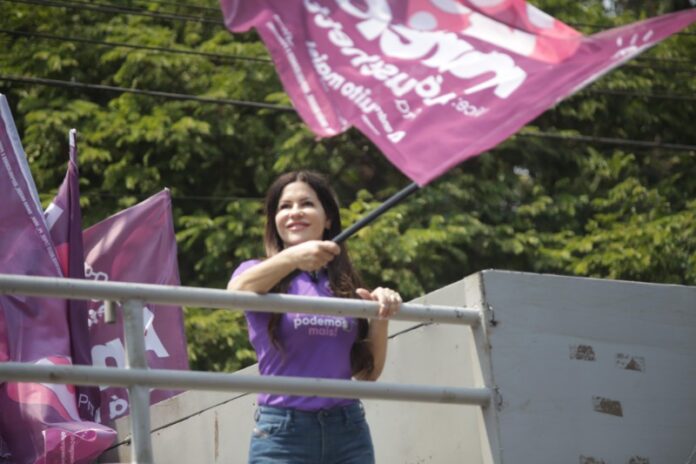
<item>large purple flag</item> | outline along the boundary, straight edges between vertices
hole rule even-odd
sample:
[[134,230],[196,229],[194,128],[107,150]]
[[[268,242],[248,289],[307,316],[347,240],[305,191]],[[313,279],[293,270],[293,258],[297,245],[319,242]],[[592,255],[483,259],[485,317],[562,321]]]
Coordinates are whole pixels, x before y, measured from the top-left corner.
[[[56,462],[75,463],[93,462],[117,437],[114,431],[97,423],[81,421],[77,410],[75,390],[72,386],[34,383],[15,383],[7,381],[0,386],[0,433],[11,454],[10,462],[35,464]],[[35,190],[29,171],[22,167],[24,155],[4,96],[0,96],[0,196],[2,203],[0,210],[0,273],[57,277],[62,275]],[[5,355],[10,361],[49,365],[71,365],[70,350],[65,300],[14,295],[0,297],[0,313],[5,329]]]
[[[73,128],[69,134],[69,157],[66,175],[53,202],[48,206],[44,214],[63,274],[67,277],[84,279],[84,255],[82,239],[82,226],[80,202],[79,177],[77,162],[77,132]],[[86,300],[69,300],[67,313],[70,336],[71,356],[74,365],[91,365],[91,350],[89,338],[87,304]],[[100,403],[100,394],[97,386],[77,386],[78,410],[82,419],[95,420],[95,415]]]
[[[171,212],[171,201],[168,189],[164,190],[141,203],[118,213],[84,231],[85,263],[86,278],[101,281],[136,282],[169,285],[179,285],[176,243]],[[188,360],[181,307],[157,305],[147,305],[144,312],[145,340],[149,368],[188,369]],[[94,301],[89,304],[89,325],[93,365],[109,367],[125,367],[125,352],[122,319],[118,318],[117,323],[107,325],[104,321],[105,308],[102,302]],[[128,391],[123,388],[103,386],[101,394],[100,422],[109,422],[128,413]],[[151,404],[176,395],[175,391],[153,390],[151,394]]]
[[227,28],[237,33],[255,27],[269,49],[285,88],[303,120],[318,136],[332,136],[354,125],[372,140],[398,169],[422,186],[461,162],[497,145],[545,110],[661,40],[696,21],[696,8],[585,36],[522,0],[302,0],[220,0]]

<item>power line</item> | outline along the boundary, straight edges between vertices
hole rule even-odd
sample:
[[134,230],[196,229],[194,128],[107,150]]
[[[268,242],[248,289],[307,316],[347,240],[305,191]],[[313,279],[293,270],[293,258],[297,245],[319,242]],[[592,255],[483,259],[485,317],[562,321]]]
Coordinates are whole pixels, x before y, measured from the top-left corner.
[[542,132],[527,130],[522,130],[518,135],[529,137],[535,137],[551,139],[584,142],[592,142],[604,144],[627,146],[638,148],[657,148],[681,151],[696,151],[696,145],[692,145],[668,143],[635,140],[596,136],[556,134],[557,133]]
[[[631,23],[615,25],[597,25],[582,23],[578,23],[566,22],[567,25],[574,27],[583,27],[600,31],[607,30],[612,28],[625,26]],[[671,35],[692,36],[696,36],[696,33],[691,32],[682,31]]]
[[[142,12],[149,13],[174,14],[167,11],[152,11],[145,7],[138,7],[118,5],[109,3],[102,3],[84,0],[72,0],[65,2],[75,4],[95,6],[109,8],[117,8],[125,14]],[[195,16],[188,14],[176,14],[178,16],[196,21],[200,19],[208,19],[218,21],[222,10],[216,9],[217,14],[215,18],[208,16]]]
[[696,61],[686,58],[679,58],[653,57],[645,56],[641,55],[632,59],[642,61],[665,62],[683,64],[692,64],[696,63]]
[[690,95],[668,94],[658,94],[635,92],[619,90],[599,88],[595,89],[591,88],[591,89],[582,90],[581,92],[585,93],[602,95],[625,96],[653,99],[677,100],[690,101],[696,101],[696,96]]
[[[268,58],[254,57],[248,56],[216,53],[143,45],[120,42],[102,41],[78,37],[62,36],[37,32],[33,32],[4,29],[0,28],[0,33],[4,33],[13,35],[37,37],[51,40],[67,42],[84,43],[101,46],[118,47],[147,50],[156,52],[208,57],[214,60],[246,61],[257,62],[267,64],[272,64],[272,60]],[[659,67],[629,63],[622,64],[622,68],[628,68],[645,69],[675,72],[694,72],[694,69],[666,67]],[[695,61],[674,59],[646,58],[642,59],[657,62],[696,63]]]
[[[165,13],[157,13],[148,11],[144,9],[136,9],[125,7],[114,6],[111,4],[95,4],[88,2],[84,2],[77,0],[65,0],[61,1],[55,0],[1,0],[12,3],[18,3],[35,4],[44,6],[88,9],[94,11],[108,13],[120,13],[128,15],[137,15],[163,19],[178,20],[211,24],[224,25],[222,20],[203,17]],[[565,23],[569,25],[592,28],[600,30],[604,30],[608,28],[603,25],[594,25],[578,23]],[[695,36],[696,33],[690,32],[678,32],[673,35]],[[619,26],[610,26],[614,28]]]
[[[197,5],[181,3],[161,0],[134,0],[143,3],[151,3],[172,6],[179,8],[195,9],[197,10],[214,12],[218,14],[220,13],[220,8],[216,7],[210,7],[201,5]],[[141,8],[145,10],[145,7]]]
[[40,0],[1,0],[10,3],[18,3],[31,4],[52,7],[62,7],[74,9],[88,10],[103,13],[118,13],[128,15],[143,16],[160,19],[171,20],[175,20],[213,24],[220,26],[224,26],[224,22],[221,20],[182,15],[149,12],[144,10],[130,10],[120,7],[97,5],[72,1]]
[[[145,95],[181,100],[190,100],[205,103],[252,107],[290,112],[297,112],[294,108],[289,106],[269,104],[260,102],[245,101],[225,99],[217,99],[183,94],[135,89],[103,85],[88,84],[50,79],[9,76],[0,76],[0,81],[4,81],[46,85],[51,86],[80,88],[112,91]],[[573,141],[602,143],[640,148],[658,148],[682,151],[696,151],[696,145],[692,145],[646,141],[582,135],[573,136],[553,133],[524,130],[517,135],[532,137],[540,137]]]
[[[32,36],[51,40],[67,42],[83,43],[100,46],[119,47],[152,51],[156,52],[208,57],[214,60],[245,61],[257,62],[267,64],[272,64],[272,60],[268,58],[253,57],[249,56],[216,53],[161,47],[134,44],[122,42],[100,41],[99,40],[68,36],[61,36],[43,33],[4,29],[0,28],[0,33],[23,36]],[[666,67],[659,67],[630,63],[622,64],[622,68],[628,68],[658,70],[673,72],[694,72],[694,69]],[[664,58],[645,58],[641,57],[634,60],[661,62],[695,64],[696,62],[686,59]]]
[[98,41],[98,40],[75,37],[60,36],[36,32],[28,32],[13,30],[9,30],[0,28],[0,33],[24,36],[38,37],[46,39],[67,42],[84,43],[93,45],[130,48],[166,53],[181,54],[207,57],[215,60],[246,61],[257,62],[267,64],[272,64],[271,58],[262,58],[246,56],[205,52],[171,48],[140,45],[118,42]]
[[[52,86],[101,90],[147,95],[182,100],[191,100],[205,103],[226,104],[240,106],[252,106],[289,111],[295,111],[292,107],[288,106],[246,101],[200,97],[192,95],[123,87],[97,84],[91,84],[72,81],[21,76],[12,76],[0,75],[0,81],[7,81]],[[581,91],[587,93],[627,96],[652,99],[681,100],[691,101],[696,100],[696,96],[671,94],[655,94],[598,88]]]
[[79,82],[19,76],[8,76],[0,75],[0,81],[17,82],[21,83],[36,84],[59,87],[78,88],[93,90],[109,91],[167,98],[175,100],[185,100],[216,104],[258,108],[263,109],[269,109],[281,111],[295,111],[293,107],[260,102],[202,97],[192,95],[158,91],[138,89],[96,84],[88,84]]
[[[63,7],[76,8],[83,7],[97,11],[112,13],[119,12],[126,14],[140,14],[144,16],[166,19],[172,19],[197,22],[201,21],[201,18],[189,16],[155,13],[143,10],[127,10],[123,7],[105,7],[110,9],[106,10],[102,9],[98,6],[76,0],[72,0],[72,3],[67,1],[37,0],[0,0],[12,3],[24,3],[58,7],[65,6]],[[89,43],[97,45],[105,45],[127,47],[135,49],[140,48],[155,51],[174,53],[199,54],[217,59],[227,55],[217,54],[202,52],[195,52],[182,51],[160,47],[153,47],[114,42],[105,42],[93,41],[86,39],[71,37],[65,37],[64,40],[69,41]],[[689,59],[671,58],[660,58],[639,56],[633,59],[636,61],[646,61],[691,64],[696,63],[695,61]],[[230,55],[230,59],[256,61],[263,62],[272,62],[268,59]],[[41,36],[55,40],[60,40],[60,36],[52,36],[48,34],[30,33],[36,36]],[[2,30],[2,32],[14,34],[30,34],[26,32]],[[218,20],[208,20],[203,22],[211,22],[215,24],[224,24]],[[635,64],[626,64],[625,67],[642,67],[641,65]],[[691,71],[689,70],[679,69],[678,71]],[[644,67],[649,69],[652,67]]]
[[[515,136],[544,138],[549,139],[573,142],[595,143],[619,146],[629,146],[634,148],[649,149],[656,149],[654,148],[681,151],[692,151],[696,152],[696,145],[677,144],[635,140],[596,136],[576,135],[559,134],[555,133],[522,129]],[[172,200],[219,201],[240,201],[262,202],[264,198],[258,197],[245,197],[202,195],[176,195],[172,194]],[[122,198],[125,196],[135,196],[142,199],[147,198],[141,194],[133,192],[126,192],[118,194],[91,191],[83,193],[83,195],[104,198]]]
[[[263,202],[263,197],[244,197],[226,196],[204,195],[183,195],[171,194],[172,200],[180,201],[180,200],[203,201],[222,201],[253,202]],[[87,191],[80,194],[83,196],[89,196],[103,198],[122,198],[128,196],[133,196],[140,199],[145,199],[153,194],[148,195],[136,192],[108,193],[101,191]]]
[[639,64],[630,63],[626,63],[615,69],[612,71],[618,70],[623,68],[638,69],[642,69],[660,72],[676,73],[674,72],[692,73],[690,74],[696,73],[696,68],[678,68],[667,66],[659,66]]

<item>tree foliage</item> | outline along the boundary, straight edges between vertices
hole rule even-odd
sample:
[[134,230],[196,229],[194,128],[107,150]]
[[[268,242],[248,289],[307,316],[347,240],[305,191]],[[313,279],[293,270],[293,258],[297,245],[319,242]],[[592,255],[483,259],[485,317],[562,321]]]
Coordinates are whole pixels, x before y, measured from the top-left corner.
[[[696,154],[693,149],[670,149],[573,139],[577,135],[695,146],[696,38],[692,33],[675,36],[546,113],[494,150],[464,163],[388,213],[349,242],[353,258],[369,285],[385,284],[399,288],[406,298],[414,297],[486,268],[491,268],[696,285]],[[274,176],[288,169],[315,168],[330,174],[344,206],[342,219],[349,225],[409,182],[356,130],[318,142],[293,112],[228,104],[215,104],[103,90],[0,80],[0,92],[8,95],[43,201],[54,196],[66,169],[68,129],[80,130],[80,159],[85,227],[166,187],[172,190],[182,282],[187,285],[223,288],[235,266],[243,260],[263,255],[261,197]],[[267,60],[267,52],[254,33],[231,36],[221,24],[132,14],[143,11],[222,19],[213,0],[187,0],[187,6],[137,0],[118,3],[131,12],[105,14],[97,9],[53,7],[11,3],[0,19],[0,28],[16,33],[0,33],[0,68],[2,76],[20,76],[194,95],[211,98],[290,105],[272,66],[267,62],[89,44],[20,34],[45,34]],[[234,370],[253,361],[241,314],[187,307],[187,325],[192,365],[199,369]],[[533,3],[587,33],[687,6],[688,2],[578,1],[545,0]],[[560,134],[560,139],[548,139],[543,133]]]

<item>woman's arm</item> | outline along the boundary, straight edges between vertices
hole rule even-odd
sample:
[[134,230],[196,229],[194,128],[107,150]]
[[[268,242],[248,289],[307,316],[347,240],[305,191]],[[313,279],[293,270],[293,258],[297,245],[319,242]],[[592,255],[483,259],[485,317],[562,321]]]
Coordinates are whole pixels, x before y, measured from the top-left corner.
[[380,319],[374,319],[370,320],[367,338],[367,342],[373,356],[374,364],[371,372],[363,372],[356,375],[356,379],[373,381],[378,379],[382,372],[385,364],[387,351],[388,333],[388,318],[397,312],[400,308],[402,300],[400,294],[388,288],[379,287],[371,293],[365,289],[359,289],[355,292],[362,298],[368,300],[377,301],[380,303],[379,314]]
[[340,253],[340,248],[336,243],[329,241],[309,241],[288,248],[250,268],[241,274],[234,277],[228,284],[227,289],[235,291],[249,291],[259,293],[267,293],[286,276],[295,270],[312,271],[320,269]]

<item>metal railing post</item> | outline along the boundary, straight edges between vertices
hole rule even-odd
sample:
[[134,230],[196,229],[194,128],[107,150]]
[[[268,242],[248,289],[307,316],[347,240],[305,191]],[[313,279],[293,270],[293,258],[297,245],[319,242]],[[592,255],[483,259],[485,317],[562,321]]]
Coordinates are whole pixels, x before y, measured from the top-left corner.
[[104,322],[108,324],[112,324],[116,322],[116,318],[115,305],[113,300],[104,300]]
[[[138,385],[128,386],[130,410],[130,419],[132,439],[132,459],[134,463],[143,464],[149,464],[154,462],[150,432],[150,388]],[[124,334],[126,349],[126,368],[147,369],[145,346],[143,311],[144,303],[139,300],[128,300],[123,305]]]

